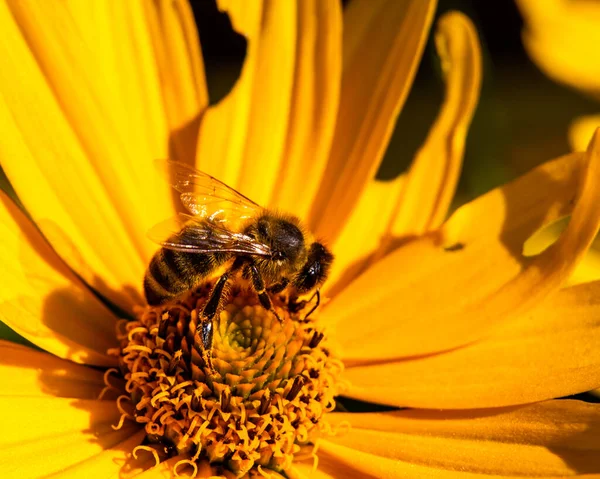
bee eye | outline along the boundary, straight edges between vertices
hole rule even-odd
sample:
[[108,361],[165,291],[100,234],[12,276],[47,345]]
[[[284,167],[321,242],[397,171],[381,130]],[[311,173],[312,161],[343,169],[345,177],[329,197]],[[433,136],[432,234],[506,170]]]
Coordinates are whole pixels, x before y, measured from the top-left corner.
[[266,223],[267,222],[261,221],[260,220],[257,226],[258,233],[263,237],[269,236],[268,235],[268,227]]
[[313,243],[310,248],[309,257],[307,261],[298,274],[295,280],[295,285],[299,292],[302,293],[309,291],[324,281],[328,274],[333,256],[324,246],[319,243]]

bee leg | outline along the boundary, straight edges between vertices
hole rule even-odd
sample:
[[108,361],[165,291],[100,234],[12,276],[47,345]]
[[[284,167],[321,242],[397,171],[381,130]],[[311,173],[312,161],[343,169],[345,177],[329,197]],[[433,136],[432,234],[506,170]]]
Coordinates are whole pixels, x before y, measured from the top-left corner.
[[202,316],[211,319],[215,316],[218,310],[221,303],[222,298],[224,289],[229,279],[230,275],[230,271],[223,274],[219,279],[213,288],[210,295],[209,299],[206,304],[202,312]]
[[281,318],[278,314],[273,307],[271,300],[265,288],[264,282],[255,264],[251,263],[248,266],[253,286],[258,296],[260,302],[263,307],[267,310],[273,313],[278,320],[282,322]]
[[200,336],[202,343],[201,354],[204,361],[206,365],[210,370],[210,371],[214,372],[214,367],[212,361],[212,354],[213,332],[213,320],[207,318],[203,316],[200,324],[197,329],[196,334]]
[[221,276],[213,288],[208,301],[203,309],[199,319],[200,321],[196,329],[195,339],[196,349],[200,349],[201,355],[209,369],[214,370],[212,363],[213,323],[213,320],[220,306],[224,289],[229,279],[230,270]]
[[308,303],[312,302],[313,298],[316,296],[317,299],[315,304],[305,316],[303,321],[307,321],[307,318],[319,307],[320,303],[320,290],[319,292],[318,288],[308,301]]
[[289,282],[290,281],[286,278],[282,278],[281,282],[276,283],[268,288],[267,289],[269,293],[276,294],[280,293],[288,286]]
[[200,352],[205,363],[210,370],[214,372],[214,368],[212,362],[212,349],[214,325],[214,319],[221,306],[225,287],[232,274],[241,268],[244,264],[246,260],[243,258],[237,258],[234,262],[230,269],[221,276],[212,289],[210,296],[202,311],[199,318],[200,322],[197,326],[195,336],[195,341],[196,349]]
[[199,324],[198,325],[194,337],[194,347],[200,354],[206,366],[211,372],[215,372],[212,361],[213,326],[213,320],[201,315]]
[[304,317],[302,321],[307,321],[308,317],[317,309],[320,304],[320,291],[316,290],[311,297],[307,300],[301,300],[299,301],[294,297],[290,299],[288,307],[292,313],[297,313],[304,309],[308,304],[312,302],[315,297],[317,298],[316,303]]

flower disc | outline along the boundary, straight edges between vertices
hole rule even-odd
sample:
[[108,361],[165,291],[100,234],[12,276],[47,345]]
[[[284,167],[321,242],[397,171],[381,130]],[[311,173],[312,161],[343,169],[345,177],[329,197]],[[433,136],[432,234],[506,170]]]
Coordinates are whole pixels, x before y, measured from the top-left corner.
[[147,307],[136,321],[124,323],[119,354],[121,371],[126,382],[126,397],[131,403],[130,411],[123,410],[123,415],[145,425],[146,435],[145,449],[150,448],[158,459],[179,454],[186,458],[183,462],[194,465],[203,459],[228,470],[240,477],[261,467],[279,471],[287,469],[302,446],[313,443],[321,432],[329,430],[321,420],[324,414],[334,408],[342,362],[332,358],[326,339],[313,320],[303,320],[305,312],[296,312],[284,295],[273,299],[281,321],[260,305],[254,292],[235,286],[214,325],[211,369],[201,346],[197,327],[212,284],[206,284],[190,293],[184,300],[158,307]]

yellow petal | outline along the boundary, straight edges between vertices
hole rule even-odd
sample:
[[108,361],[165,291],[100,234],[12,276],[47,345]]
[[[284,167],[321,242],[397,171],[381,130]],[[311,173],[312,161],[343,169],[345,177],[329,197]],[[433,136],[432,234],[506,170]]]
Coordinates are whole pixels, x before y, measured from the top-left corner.
[[[190,458],[183,456],[176,456],[160,463],[160,464],[147,470],[136,476],[136,479],[170,479],[174,477],[173,470],[174,466],[180,461],[184,461]],[[177,477],[194,477],[198,478],[231,477],[236,477],[232,474],[224,475],[218,471],[216,467],[210,467],[207,461],[201,461],[197,466],[197,472],[191,466],[183,463],[177,467]],[[271,475],[274,479],[283,479],[283,477],[274,471]]]
[[326,288],[327,293],[334,296],[370,264],[381,258],[391,237],[404,237],[421,234],[440,225],[445,217],[454,193],[461,167],[467,130],[477,102],[481,78],[481,54],[475,30],[468,18],[456,12],[445,15],[440,21],[436,37],[438,49],[446,76],[446,98],[439,115],[407,175],[402,176],[391,182],[371,181],[361,194],[333,247],[336,257]]
[[568,1],[556,0],[518,0],[517,2],[525,21],[526,28],[523,33],[523,42],[530,56],[545,73],[555,79],[596,94],[600,94],[600,62],[593,61],[597,56],[596,46],[600,40],[598,25],[600,21],[600,8],[597,3],[583,0]]
[[569,141],[573,151],[584,151],[589,143],[596,129],[600,127],[600,115],[591,115],[578,118],[574,120],[569,129]]
[[296,65],[294,74],[290,117],[283,156],[271,204],[284,211],[289,211],[301,218],[306,219],[315,195],[328,158],[337,114],[341,76],[342,48],[342,24],[341,5],[338,0],[307,0],[300,3],[301,7],[298,12],[298,42],[296,48]]
[[139,461],[132,457],[131,453],[135,447],[142,443],[146,434],[144,430],[132,433],[121,442],[65,469],[45,477],[57,479],[79,479],[82,477],[92,477],[100,479],[128,479],[132,477],[136,477],[142,471],[150,467],[155,463],[155,459],[150,455],[146,458],[142,458],[140,452]]
[[[176,160],[194,163],[200,115],[208,104],[208,98],[202,54],[193,14],[187,0],[176,0],[171,2],[155,2],[145,1],[142,5],[146,12],[148,24],[148,35],[153,45],[159,83],[168,124],[169,157]],[[138,52],[132,52],[129,58],[135,58]]]
[[[131,158],[122,158],[131,162],[138,181],[145,180],[144,176],[152,158],[166,156],[179,140],[177,133],[195,119],[208,102],[202,59],[193,15],[187,2],[180,0],[169,2],[156,2],[145,0],[138,2],[80,2],[75,0],[59,7],[68,9],[68,15],[57,14],[49,5],[27,5],[27,9],[35,8],[43,11],[44,26],[37,23],[33,35],[42,27],[53,37],[66,34],[58,30],[71,17],[79,42],[65,42],[76,64],[65,68],[83,68],[95,76],[86,86],[102,99],[99,108],[105,107],[103,114],[108,116],[116,131],[136,155]],[[196,145],[189,145],[188,156],[192,156]],[[42,44],[36,48],[45,48]]]
[[[5,136],[0,146],[3,168],[32,217],[60,255],[83,277],[122,306],[132,305],[132,297],[117,293],[109,294],[111,290],[116,291],[125,282],[135,285],[143,273],[142,260],[113,204],[108,191],[88,159],[86,149],[93,145],[86,143],[65,115],[65,110],[45,76],[60,76],[67,52],[57,52],[57,67],[46,74],[42,66],[43,52],[31,49],[30,45],[43,45],[46,39],[48,50],[60,50],[60,44],[40,27],[39,36],[33,30],[26,38],[17,21],[20,4],[13,5],[15,13],[4,2],[0,8],[0,23],[5,39],[0,48],[3,66],[0,75],[0,124]],[[80,107],[77,127],[86,131],[93,131],[94,119],[82,117],[93,112],[90,108],[92,97]],[[101,135],[95,142],[99,148],[118,148],[119,144]],[[73,75],[70,82],[66,77],[64,88],[68,88],[77,78]],[[86,91],[81,88],[72,93],[79,100],[77,91]],[[66,69],[63,76],[67,77],[72,70]],[[73,24],[66,22],[67,32]],[[33,9],[32,18],[40,11]]]
[[[191,14],[185,4],[177,2],[157,7],[149,2],[97,3],[83,10],[77,2],[59,4],[11,2],[0,10],[0,20],[5,37],[2,53],[4,77],[0,76],[0,119],[4,131],[13,138],[1,144],[2,165],[25,206],[54,247],[76,272],[119,306],[126,308],[141,300],[139,292],[144,268],[156,247],[144,235],[157,221],[174,214],[168,184],[158,177],[151,166],[153,158],[169,156],[169,145],[180,145],[174,131],[198,116],[206,102],[201,68]],[[156,64],[153,40],[171,53],[169,65]],[[150,28],[146,14],[156,16],[156,8],[160,11],[162,23],[157,31]],[[193,155],[194,138],[189,141],[188,157]]]
[[[600,238],[597,237],[588,251],[569,278],[567,284],[572,285],[589,282],[600,279]],[[596,129],[600,127],[600,115],[590,115],[578,118],[574,120],[569,129],[569,139],[571,147],[574,151],[581,151],[585,150]],[[537,232],[526,244],[526,250],[530,250],[531,254],[536,254],[555,242],[566,226],[566,221],[561,221]]]
[[306,8],[303,2],[249,2],[232,0],[219,2],[220,7],[230,14],[234,28],[248,38],[247,53],[240,77],[230,94],[216,106],[208,108],[203,116],[200,128],[197,166],[239,190],[260,204],[267,205],[273,191],[284,149],[290,110],[296,55],[298,9]]
[[457,12],[452,12],[443,16],[438,23],[435,40],[446,82],[445,101],[424,145],[418,153],[407,175],[406,185],[398,204],[398,208],[390,233],[396,237],[422,234],[440,226],[445,219],[456,188],[461,168],[467,132],[478,100],[481,81],[481,53],[475,27],[467,17]]
[[396,118],[408,94],[428,33],[435,8],[435,1],[412,0],[403,2],[384,0],[374,1],[361,0],[350,3],[344,12],[344,52],[341,96],[331,154],[311,214],[312,230],[332,242],[337,237],[362,191],[374,176],[392,132]]
[[[136,479],[170,479],[174,477],[173,470],[174,465],[180,460],[185,458],[178,456],[169,459],[136,475]],[[177,473],[184,477],[191,477],[187,470],[182,470]],[[199,477],[207,477],[205,476],[196,476]]]
[[[154,2],[146,1],[138,2],[74,2],[53,6],[45,2],[29,5],[14,1],[10,3],[12,13],[65,113],[66,117],[117,206],[117,210],[136,245],[147,258],[153,245],[144,238],[145,231],[159,220],[173,214],[168,187],[165,182],[157,183],[151,160],[173,155],[171,150],[181,150],[180,131],[191,122],[196,120],[208,102],[201,56],[192,13],[186,1]],[[187,152],[180,151],[182,157],[193,158],[196,138],[187,138]]]
[[[337,324],[337,331],[345,359],[358,361],[411,356],[449,349],[472,341],[482,336],[491,325],[518,312],[523,313],[561,286],[587,249],[597,231],[600,219],[598,208],[600,155],[595,140],[587,156],[587,167],[583,169],[579,153],[545,164],[521,178],[487,194],[458,210],[439,232],[404,245],[377,263],[351,284],[323,310],[324,320]],[[523,242],[539,227],[570,213],[579,182],[582,188],[568,228],[558,242],[533,259],[522,256]]]
[[357,474],[357,471],[348,465],[334,458],[317,452],[318,459],[316,464],[318,466],[315,470],[315,461],[312,457],[308,460],[302,461],[295,459],[290,469],[286,471],[286,475],[291,479],[337,479],[341,478],[354,479],[352,478],[362,479],[374,476],[366,476],[363,474]]
[[[572,274],[568,279],[567,284],[572,285],[588,282],[600,279],[600,238],[597,237],[583,259],[577,266]],[[581,117],[574,120],[569,130],[569,137],[571,148],[575,151],[581,151],[585,150],[596,129],[600,127],[600,115],[590,115]],[[536,254],[555,242],[566,226],[566,221],[561,221],[537,232],[526,244],[526,250],[530,250],[531,254]]]
[[39,232],[12,201],[0,190],[0,260],[4,273],[0,276],[0,319],[19,334],[38,346],[61,357],[77,362],[98,365],[113,365],[116,359],[106,356],[107,349],[115,346],[115,317],[66,266],[41,236]]
[[104,387],[103,374],[99,371],[63,360],[44,352],[37,351],[30,348],[5,341],[0,341],[0,377],[2,381],[2,388],[0,396],[24,397],[35,396],[66,397],[84,399],[96,399]]
[[600,238],[597,237],[583,259],[579,264],[567,281],[567,285],[574,285],[594,281],[600,279]]
[[11,413],[3,416],[3,433],[0,438],[0,461],[3,477],[41,477],[64,469],[98,454],[104,450],[116,446],[134,433],[137,427],[128,425],[115,432],[111,426],[118,423],[119,413],[113,401],[95,401],[58,398],[21,398],[9,397],[0,399],[0,408]]
[[350,422],[351,426],[348,431],[321,442],[318,453],[338,460],[344,466],[373,477],[404,478],[438,477],[442,478],[509,477],[569,477],[600,472],[600,406],[576,401],[553,401],[516,409],[457,412],[431,411],[401,411],[384,413],[344,414],[332,414],[332,423]]
[[600,282],[580,285],[559,291],[531,311],[499,324],[484,338],[472,344],[444,353],[363,367],[347,368],[346,377],[352,384],[349,394],[358,398],[402,406],[429,408],[470,408],[493,407],[521,404],[574,394],[600,387],[600,359],[596,353],[600,338],[600,302]]
[[[583,258],[577,265],[566,281],[565,286],[569,286],[594,281],[600,279],[600,237],[597,236]],[[568,225],[568,218],[563,218],[548,226],[540,229],[526,241],[523,251],[526,256],[532,256],[538,254],[556,241]]]
[[301,2],[258,2],[220,1],[219,6],[228,12],[236,29],[248,38],[247,54],[240,78],[229,95],[217,105],[208,109],[202,118],[198,149],[198,167],[214,175],[261,204],[279,208],[305,218],[312,203],[329,153],[338,106],[341,71],[341,14],[339,2],[332,0],[309,0]]
[[406,184],[404,174],[395,180],[386,182],[373,180],[365,188],[335,243],[330,245],[335,254],[335,259],[327,281],[324,288],[324,295],[328,297],[334,297],[355,278],[362,273],[380,247],[389,227],[390,219],[393,217],[398,200]]

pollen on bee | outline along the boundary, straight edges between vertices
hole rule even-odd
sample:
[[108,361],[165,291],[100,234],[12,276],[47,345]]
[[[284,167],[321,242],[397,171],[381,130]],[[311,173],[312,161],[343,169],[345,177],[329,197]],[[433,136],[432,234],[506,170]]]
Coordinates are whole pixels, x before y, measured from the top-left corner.
[[198,288],[176,303],[146,308],[135,321],[128,322],[120,333],[120,349],[112,352],[118,356],[127,394],[119,397],[119,406],[123,413],[119,425],[128,420],[143,424],[147,438],[136,450],[152,454],[157,462],[172,456],[183,456],[177,465],[180,469],[188,465],[196,472],[202,463],[226,468],[238,478],[250,472],[260,475],[272,471],[286,471],[296,455],[323,435],[330,434],[332,429],[322,418],[335,407],[335,397],[339,392],[340,361],[334,358],[326,336],[318,326],[317,320],[303,321],[305,312],[288,308],[284,295],[273,302],[283,321],[279,320],[259,304],[255,293],[234,287],[215,324],[212,355],[213,369],[208,367],[195,341],[199,315],[207,300],[209,288]]

